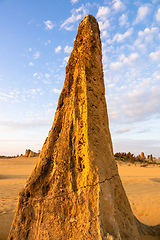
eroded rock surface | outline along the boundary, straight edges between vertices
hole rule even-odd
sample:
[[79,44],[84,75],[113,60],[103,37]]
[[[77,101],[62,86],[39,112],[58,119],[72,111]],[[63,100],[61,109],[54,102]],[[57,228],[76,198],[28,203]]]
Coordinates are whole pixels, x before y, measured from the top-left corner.
[[108,121],[103,74],[100,33],[97,21],[93,16],[87,15],[82,21],[79,26],[73,50],[69,59],[66,69],[66,76],[63,88],[60,96],[54,120],[53,125],[45,142],[35,167],[25,186],[19,194],[18,204],[8,240],[25,239],[29,239],[46,240],[50,239],[59,240],[101,240],[111,239],[124,240],[139,240],[139,235],[135,218],[132,213],[130,206],[122,185],[114,159]]

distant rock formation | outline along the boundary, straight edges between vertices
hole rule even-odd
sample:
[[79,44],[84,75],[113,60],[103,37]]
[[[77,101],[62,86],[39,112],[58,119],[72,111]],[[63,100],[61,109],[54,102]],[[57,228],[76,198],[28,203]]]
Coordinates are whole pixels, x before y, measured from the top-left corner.
[[141,156],[140,154],[141,159],[145,159],[145,157],[144,152],[141,152]]
[[24,157],[34,157],[39,156],[39,153],[33,152],[32,150],[28,149],[26,149]]
[[29,157],[30,152],[31,150],[30,149],[26,149],[24,157]]
[[138,229],[141,225],[137,225],[137,221],[133,215],[119,176],[113,153],[111,138],[109,128],[103,76],[100,33],[97,21],[93,16],[87,15],[82,21],[79,26],[73,50],[69,59],[66,69],[66,76],[64,84],[59,100],[54,120],[53,125],[45,142],[35,167],[25,186],[19,194],[18,204],[8,240],[26,239],[49,240],[105,240],[109,239],[126,240],[139,240],[139,233]]
[[153,162],[153,159],[152,154],[150,155],[148,155],[147,158],[149,162]]

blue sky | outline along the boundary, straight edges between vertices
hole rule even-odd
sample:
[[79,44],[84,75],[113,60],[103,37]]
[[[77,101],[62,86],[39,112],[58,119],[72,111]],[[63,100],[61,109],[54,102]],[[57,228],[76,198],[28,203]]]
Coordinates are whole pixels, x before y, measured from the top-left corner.
[[142,151],[147,155],[152,153],[156,157],[160,156],[160,60],[160,0],[143,1],[137,0],[100,0],[93,1],[71,0],[61,0],[57,1],[49,0],[0,0],[0,98],[0,155],[15,155],[24,153],[26,148],[36,151],[41,149],[45,139],[52,125],[59,95],[63,85],[65,77],[65,67],[72,49],[77,30],[78,24],[86,14],[93,14],[97,19],[100,25],[103,54],[103,58],[104,76],[111,134],[114,148],[114,152],[131,152],[137,155]]

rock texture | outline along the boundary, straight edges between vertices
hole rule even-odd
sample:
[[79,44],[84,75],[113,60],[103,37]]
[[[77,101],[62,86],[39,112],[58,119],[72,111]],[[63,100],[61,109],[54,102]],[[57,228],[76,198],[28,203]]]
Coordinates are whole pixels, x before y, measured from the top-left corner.
[[8,239],[8,240],[27,239],[47,240],[51,239],[58,240],[105,240],[109,239],[126,240],[139,240],[139,235],[136,220],[132,213],[130,206],[122,185],[114,158],[108,120],[103,75],[100,33],[97,21],[93,16],[87,15],[82,21],[79,26],[73,50],[69,59],[66,69],[66,76],[63,89],[60,95],[53,125],[44,144],[36,165],[24,188],[21,190],[15,215]]

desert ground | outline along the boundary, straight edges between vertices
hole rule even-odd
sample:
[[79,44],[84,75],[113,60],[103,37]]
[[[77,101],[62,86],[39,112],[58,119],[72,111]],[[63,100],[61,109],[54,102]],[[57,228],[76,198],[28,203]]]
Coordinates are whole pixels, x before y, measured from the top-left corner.
[[[149,225],[155,225],[160,224],[160,166],[154,165],[149,165],[146,167],[141,167],[140,164],[129,164],[121,162],[117,164],[118,166],[120,176],[134,214],[142,223]],[[17,158],[5,159],[0,159],[0,224],[0,240],[6,240],[10,229],[11,224],[13,219],[18,197],[18,193],[25,184],[26,180],[30,174],[36,162],[38,157],[28,158],[22,157]],[[151,236],[146,236],[141,239],[144,240],[157,240],[159,239]]]
[[37,157],[30,158],[20,157],[18,158],[4,159],[0,159],[0,240],[6,240],[8,236],[11,225],[14,215],[15,209],[17,204],[18,196],[18,192],[21,190],[30,174],[37,160]]

